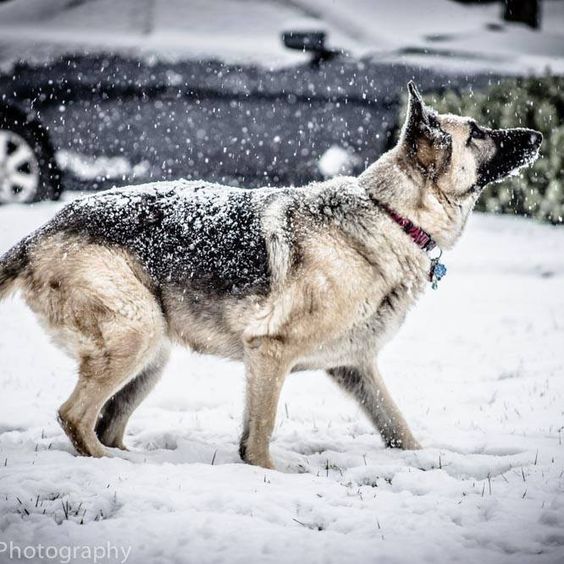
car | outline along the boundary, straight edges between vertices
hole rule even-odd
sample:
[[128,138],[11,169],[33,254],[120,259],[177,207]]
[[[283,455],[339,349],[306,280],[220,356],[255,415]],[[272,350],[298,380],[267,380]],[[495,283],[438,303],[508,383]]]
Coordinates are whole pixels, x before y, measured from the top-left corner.
[[55,158],[55,152],[48,133],[43,124],[30,113],[23,111],[16,106],[4,104],[0,109],[0,203],[24,202],[29,203],[45,199],[57,200],[62,192],[61,172]]
[[57,199],[64,189],[94,190],[115,186],[178,178],[201,179],[238,186],[298,185],[340,174],[357,174],[391,145],[396,133],[402,92],[409,79],[415,79],[423,92],[443,89],[445,84],[462,88],[472,81],[474,87],[491,79],[491,75],[457,76],[425,68],[379,62],[372,57],[355,58],[341,51],[326,49],[324,32],[288,31],[282,37],[286,47],[310,52],[310,62],[270,69],[256,64],[229,64],[216,60],[183,60],[171,62],[114,53],[71,53],[43,63],[19,62],[0,76],[0,203],[33,202],[43,199]]

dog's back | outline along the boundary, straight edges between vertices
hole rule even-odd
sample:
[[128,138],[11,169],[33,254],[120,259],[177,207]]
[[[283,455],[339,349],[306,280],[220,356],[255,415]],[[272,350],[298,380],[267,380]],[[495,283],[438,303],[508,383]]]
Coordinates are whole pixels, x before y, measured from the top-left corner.
[[267,291],[269,278],[267,252],[261,224],[256,194],[249,190],[234,189],[202,182],[180,182],[155,183],[123,189],[113,190],[71,202],[45,227],[43,237],[49,232],[79,235],[92,243],[115,245],[128,250],[139,261],[156,285],[173,284],[216,292],[234,294],[259,293]]

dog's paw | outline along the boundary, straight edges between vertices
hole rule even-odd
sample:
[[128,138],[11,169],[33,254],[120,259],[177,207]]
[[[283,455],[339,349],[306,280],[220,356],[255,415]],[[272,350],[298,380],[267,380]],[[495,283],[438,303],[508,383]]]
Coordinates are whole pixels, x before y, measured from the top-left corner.
[[419,450],[423,448],[421,444],[415,439],[411,438],[410,440],[404,442],[403,441],[401,446],[399,447],[405,450]]
[[388,448],[398,448],[404,450],[418,450],[423,449],[421,445],[415,438],[411,437],[394,437],[385,440],[385,443]]
[[265,456],[261,457],[258,457],[255,459],[250,460],[246,460],[247,463],[253,465],[268,469],[274,470],[275,468],[274,464],[270,456]]
[[248,448],[245,445],[241,445],[239,451],[242,460],[246,463],[252,465],[258,466],[269,469],[275,469],[273,461],[268,453],[264,454],[260,454],[249,452]]

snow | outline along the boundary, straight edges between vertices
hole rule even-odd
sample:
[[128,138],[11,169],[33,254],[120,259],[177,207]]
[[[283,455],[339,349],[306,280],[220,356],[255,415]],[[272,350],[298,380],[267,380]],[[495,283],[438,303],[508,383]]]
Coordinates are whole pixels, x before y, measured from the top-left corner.
[[[450,270],[437,291],[429,290],[381,358],[381,367],[392,392],[424,448],[413,453],[386,449],[358,408],[320,372],[291,374],[283,391],[272,448],[277,472],[242,464],[237,453],[243,406],[244,377],[241,365],[176,349],[161,383],[133,417],[126,439],[132,450],[103,460],[78,457],[55,420],[56,408],[67,398],[75,382],[73,362],[53,347],[19,297],[0,304],[0,551],[10,541],[17,545],[120,547],[120,553],[97,561],[118,562],[131,546],[128,562],[246,563],[250,562],[387,563],[419,562],[556,563],[564,560],[564,378],[564,322],[564,230],[519,218],[475,215],[459,245],[444,259]],[[62,204],[45,203],[29,206],[0,207],[0,252],[53,216]],[[0,562],[7,561],[6,551],[0,553]]]
[[340,174],[350,174],[353,170],[355,165],[358,164],[358,158],[353,153],[342,148],[336,145],[333,145],[320,157],[318,165],[321,174],[326,178],[330,178]]
[[23,38],[27,48],[31,45],[48,45],[53,54],[63,52],[71,45],[75,48],[86,48],[91,51],[106,50],[139,53],[167,58],[187,55],[217,57],[230,61],[251,60],[272,63],[303,61],[308,59],[307,55],[286,50],[279,39],[284,26],[299,22],[302,26],[307,18],[301,10],[285,6],[281,3],[262,2],[258,0],[236,0],[229,2],[218,0],[156,0],[140,3],[136,0],[89,0],[74,5],[68,0],[20,0],[0,7],[0,44],[5,40],[4,51],[18,55],[13,42],[19,43]]
[[72,173],[74,176],[83,180],[89,180],[112,179],[130,177],[142,177],[147,174],[150,168],[149,162],[145,160],[133,165],[124,157],[95,157],[82,154],[74,151],[61,150],[56,153],[57,163],[62,170]]
[[330,2],[323,0],[299,0],[299,5],[306,5],[311,9],[315,8],[328,23],[345,30],[380,60],[384,59],[399,62],[417,62],[423,66],[465,69],[469,72],[488,69],[495,69],[506,72],[526,72],[538,74],[546,71],[547,67],[556,72],[562,72],[564,68],[564,2],[557,0],[543,0],[541,8],[542,14],[540,31],[530,29],[522,24],[509,24],[501,20],[502,6],[496,2],[479,5],[468,5],[450,0],[395,0],[391,2],[384,0],[337,0]]
[[564,1],[544,0],[542,4],[542,23],[540,32],[519,24],[508,24],[501,21],[501,6],[496,2],[479,5],[466,5],[449,0],[298,0],[286,3],[275,0],[153,0],[141,3],[137,0],[91,0],[76,2],[72,0],[18,0],[0,4],[0,60],[4,62],[22,57],[26,59],[52,57],[70,50],[111,51],[168,59],[182,57],[218,57],[227,62],[253,61],[270,66],[300,62],[308,59],[307,55],[286,49],[280,39],[281,32],[291,29],[326,30],[329,46],[342,48],[356,56],[372,54],[382,61],[419,63],[423,66],[463,68],[469,73],[492,68],[501,72],[542,73],[549,67],[554,72],[564,71]]

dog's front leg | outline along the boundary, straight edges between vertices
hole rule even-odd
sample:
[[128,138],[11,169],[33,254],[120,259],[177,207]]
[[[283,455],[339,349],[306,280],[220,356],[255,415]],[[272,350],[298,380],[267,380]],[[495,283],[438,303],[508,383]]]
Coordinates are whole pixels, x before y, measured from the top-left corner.
[[380,433],[387,447],[407,449],[417,449],[422,448],[412,434],[398,407],[390,395],[375,363],[371,365],[364,367],[341,367],[328,370],[329,374],[340,386],[353,395]]
[[245,360],[247,383],[246,404],[243,433],[241,439],[239,451],[242,459],[247,463],[268,468],[274,468],[269,452],[269,443],[275,421],[278,401],[283,382],[288,372],[288,363],[284,356],[283,348],[278,340],[268,337],[260,337],[252,340],[245,345]]

